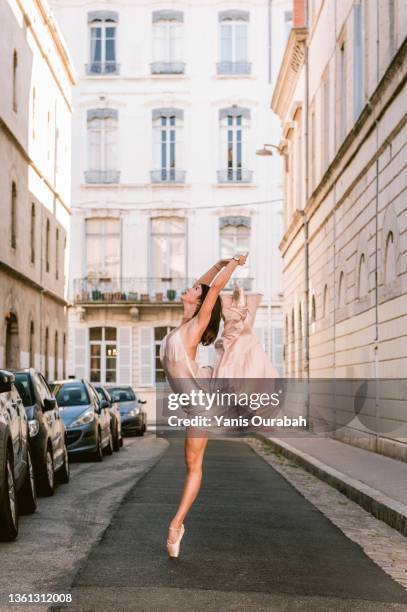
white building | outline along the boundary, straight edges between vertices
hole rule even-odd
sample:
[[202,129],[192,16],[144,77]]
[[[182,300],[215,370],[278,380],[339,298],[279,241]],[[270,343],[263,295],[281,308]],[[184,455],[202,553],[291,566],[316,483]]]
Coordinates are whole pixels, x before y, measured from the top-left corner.
[[66,347],[67,249],[69,237],[71,179],[70,174],[70,154],[73,71],[61,34],[45,0],[29,1],[0,0],[0,22],[3,28],[0,43],[1,68],[0,73],[0,266],[0,367],[16,368],[34,366],[48,377],[52,378],[64,375]]
[[73,156],[73,232],[70,291],[75,306],[70,310],[70,373],[87,376],[92,380],[131,383],[146,395],[163,376],[157,353],[160,340],[171,326],[177,325],[181,314],[180,291],[221,257],[248,250],[250,254],[245,283],[248,289],[261,291],[265,296],[255,324],[276,365],[282,367],[281,267],[278,246],[282,233],[281,159],[256,157],[255,150],[271,139],[279,140],[279,121],[270,112],[271,77],[276,75],[290,25],[290,1],[275,0],[270,14],[267,0],[228,1],[205,4],[198,2],[81,2],[77,0],[53,0],[53,6],[72,53],[78,78],[74,95]]

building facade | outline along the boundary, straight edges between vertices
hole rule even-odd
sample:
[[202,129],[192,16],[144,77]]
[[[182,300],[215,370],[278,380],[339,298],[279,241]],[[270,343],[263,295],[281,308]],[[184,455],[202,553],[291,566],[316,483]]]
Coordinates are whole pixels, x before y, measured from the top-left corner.
[[[295,0],[293,4],[294,21],[272,97],[272,108],[281,117],[283,134],[280,146],[285,162],[284,235],[280,245],[283,261],[285,370],[288,377],[367,379],[375,381],[376,396],[371,406],[357,418],[352,408],[336,415],[337,435],[343,439],[392,456],[407,458],[405,393],[390,398],[381,379],[404,378],[407,361],[407,290],[406,121],[406,52],[407,4],[401,1],[351,0],[324,2],[314,0],[307,3]],[[318,418],[312,402],[309,408],[311,421]]]
[[[53,7],[72,51],[77,75],[73,136],[73,217],[70,294],[74,305],[70,310],[69,373],[86,376],[93,381],[131,383],[147,397],[164,375],[157,355],[162,337],[181,320],[180,292],[220,258],[250,250],[249,267],[239,272],[245,288],[265,294],[255,325],[276,366],[282,368],[281,259],[277,248],[282,234],[281,160],[277,157],[271,162],[254,154],[270,132],[279,133],[279,120],[269,112],[270,84],[279,62],[290,25],[290,2],[275,0],[271,12],[267,0],[210,3],[190,2],[102,3],[54,0]],[[203,353],[200,358],[206,360],[211,356]]]
[[48,379],[64,375],[67,342],[66,316],[67,264],[67,249],[69,238],[70,206],[70,153],[73,71],[62,37],[46,2],[24,0],[19,3],[3,0],[0,3],[0,20],[3,32],[0,43],[0,55],[2,59],[0,109],[0,237],[0,365],[9,369],[34,366],[43,372]]

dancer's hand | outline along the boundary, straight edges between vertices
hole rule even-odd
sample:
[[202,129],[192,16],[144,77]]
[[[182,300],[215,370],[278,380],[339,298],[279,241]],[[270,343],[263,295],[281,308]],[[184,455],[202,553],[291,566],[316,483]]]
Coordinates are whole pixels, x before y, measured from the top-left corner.
[[239,257],[238,264],[242,266],[245,265],[247,258],[249,253],[248,252],[244,254],[236,254],[236,257]]

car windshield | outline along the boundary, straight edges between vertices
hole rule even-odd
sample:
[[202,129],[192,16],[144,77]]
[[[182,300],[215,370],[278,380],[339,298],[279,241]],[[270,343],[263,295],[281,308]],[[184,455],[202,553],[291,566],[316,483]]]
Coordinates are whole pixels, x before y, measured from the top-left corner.
[[34,402],[31,384],[30,378],[28,373],[15,373],[15,385],[18,391],[23,403],[24,407],[32,406],[36,402]]
[[55,396],[57,400],[59,407],[76,406],[86,405],[90,404],[88,392],[84,384],[80,383],[69,383],[59,386],[57,385],[54,390]]
[[134,392],[131,388],[121,388],[118,387],[114,388],[109,388],[109,392],[114,402],[118,402],[135,401],[136,398]]

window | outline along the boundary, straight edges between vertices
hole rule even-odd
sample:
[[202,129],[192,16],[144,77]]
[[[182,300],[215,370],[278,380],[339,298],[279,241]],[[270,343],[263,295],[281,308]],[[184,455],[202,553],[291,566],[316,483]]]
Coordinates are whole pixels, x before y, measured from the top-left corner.
[[353,79],[353,97],[354,119],[356,121],[362,111],[364,104],[364,21],[364,14],[362,2],[359,0],[353,5],[353,14],[354,18],[353,22],[354,38],[354,59],[353,66],[354,70]]
[[388,0],[388,6],[389,14],[388,18],[389,32],[389,47],[390,59],[392,58],[396,50],[396,22],[397,24],[396,15],[396,4],[397,0]]
[[115,327],[94,327],[89,329],[90,355],[90,382],[115,383],[117,376],[117,331]]
[[250,110],[234,106],[229,108],[220,110],[219,115],[221,138],[221,149],[220,154],[221,168],[218,172],[218,180],[220,183],[229,182],[239,183],[240,182],[251,182],[252,176],[252,172],[248,170],[246,161],[247,147],[246,137],[250,118]]
[[120,220],[112,218],[94,218],[86,220],[86,262],[87,274],[98,278],[117,279],[120,275]]
[[54,370],[53,377],[55,381],[58,377],[58,356],[59,358],[58,349],[58,333],[56,330],[54,340]]
[[167,10],[153,11],[153,61],[151,65],[151,72],[154,74],[183,74],[185,66],[183,59],[183,14],[181,11]]
[[323,298],[323,316],[324,318],[328,316],[328,287],[326,283],[324,287]]
[[322,113],[321,146],[322,157],[321,162],[322,169],[324,170],[328,167],[329,163],[330,128],[330,116],[329,107],[330,103],[329,94],[329,65],[325,72],[322,82]]
[[151,276],[155,278],[186,278],[186,242],[185,219],[177,217],[159,217],[151,220]]
[[110,75],[119,73],[119,66],[116,60],[116,33],[118,17],[117,13],[113,11],[93,11],[88,14],[88,21],[90,25],[90,62],[87,66],[87,74],[106,74]]
[[35,87],[33,87],[32,94],[32,138],[35,139],[35,128],[36,110],[36,91]]
[[35,263],[35,242],[36,234],[35,230],[36,218],[36,212],[35,205],[36,204],[32,203],[31,208],[31,216],[30,239],[30,259],[31,263]]
[[18,55],[16,50],[14,50],[13,55],[13,74],[12,79],[13,77],[12,90],[12,107],[14,112],[17,113],[18,108],[17,99],[17,84],[18,86],[17,79],[18,59]]
[[85,174],[86,183],[119,183],[120,172],[117,169],[118,162],[117,157],[118,121],[118,111],[113,109],[106,108],[88,110],[87,115],[88,147],[88,170]]
[[396,254],[394,240],[393,232],[389,231],[387,235],[386,241],[385,254],[385,284],[387,285],[394,281],[397,277]]
[[183,110],[172,108],[163,108],[153,110],[153,141],[154,145],[153,156],[154,169],[151,173],[151,179],[153,183],[158,182],[183,182],[185,179],[185,171],[181,170],[182,166],[182,153],[181,138],[183,123]]
[[48,381],[49,377],[49,331],[48,327],[46,327],[45,332],[45,347],[44,354],[45,364],[44,371],[45,377]]
[[55,264],[56,266],[55,271],[55,275],[57,281],[59,278],[59,229],[56,229],[55,244]]
[[302,165],[303,161],[302,142],[302,111],[299,109],[296,116],[295,143],[295,204],[295,208],[299,210],[303,209],[303,172]]
[[316,103],[312,102],[310,110],[310,166],[311,172],[310,181],[311,193],[316,187],[316,158],[316,125],[315,104]]
[[155,362],[155,383],[165,382],[166,378],[160,359],[160,347],[162,339],[175,327],[165,326],[155,327],[154,330]]
[[63,367],[62,376],[64,380],[66,377],[66,335],[64,332],[63,337]]
[[49,272],[50,268],[50,223],[49,219],[47,219],[46,224],[46,239],[45,250],[46,268],[46,272]]
[[341,271],[339,276],[338,297],[338,308],[343,308],[345,305],[345,280],[344,273],[345,272]]
[[338,80],[339,78],[338,87],[338,110],[339,120],[338,124],[339,130],[339,144],[342,143],[345,137],[346,129],[346,101],[347,97],[346,84],[346,55],[345,42],[342,42],[339,48],[339,60]]
[[11,249],[16,249],[17,243],[17,191],[16,184],[13,180],[11,190],[11,220],[10,227],[11,235],[10,233],[11,245]]
[[251,65],[248,61],[248,29],[249,13],[246,11],[234,10],[219,12],[220,32],[220,60],[217,67],[218,74],[237,75],[251,74]]
[[359,300],[367,296],[368,290],[368,274],[366,261],[364,253],[362,253],[359,261],[358,278],[358,292],[357,296]]
[[[220,219],[220,227],[219,231],[220,237],[220,259],[227,259],[238,253],[244,253],[250,251],[250,242],[251,222],[250,218],[240,217],[225,217]],[[249,266],[238,266],[234,274],[234,278],[248,278],[249,274]],[[246,286],[247,291],[251,288]],[[232,283],[233,286],[233,278]]]
[[311,304],[311,322],[314,323],[315,323],[316,319],[316,302],[315,295],[312,295]]
[[29,367],[35,367],[34,358],[34,323],[32,320],[30,323],[29,345]]

